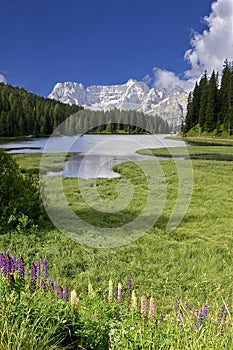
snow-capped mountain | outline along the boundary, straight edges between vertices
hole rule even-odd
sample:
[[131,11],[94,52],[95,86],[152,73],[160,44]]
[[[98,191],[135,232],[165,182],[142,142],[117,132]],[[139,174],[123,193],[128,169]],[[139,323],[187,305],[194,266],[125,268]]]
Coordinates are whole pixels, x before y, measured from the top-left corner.
[[178,87],[168,91],[167,89],[157,90],[154,88],[149,89],[149,88],[144,82],[140,82],[132,79],[129,79],[127,83],[121,85],[101,86],[90,86],[86,88],[80,83],[74,82],[57,83],[48,97],[67,103],[80,105],[86,108],[94,110],[108,110],[112,108],[115,108],[123,110],[135,110],[152,115],[157,115],[168,121],[168,123],[174,126],[180,126],[186,114],[187,97],[187,93]]

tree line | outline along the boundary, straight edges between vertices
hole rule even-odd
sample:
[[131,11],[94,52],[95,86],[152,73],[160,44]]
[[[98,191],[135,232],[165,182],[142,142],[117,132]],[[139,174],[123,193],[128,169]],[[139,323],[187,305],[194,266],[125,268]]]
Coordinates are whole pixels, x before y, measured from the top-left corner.
[[131,110],[127,111],[123,110],[113,109],[106,111],[94,111],[83,109],[76,114],[67,119],[64,124],[63,132],[67,135],[71,135],[89,133],[127,133],[132,134],[149,133],[153,134],[160,133],[169,133],[169,125],[166,121],[161,118],[157,116],[145,115],[144,113]]
[[167,122],[157,116],[150,116],[140,112],[132,111],[122,111],[115,109],[108,111],[93,111],[85,109],[81,106],[65,104],[55,100],[43,97],[30,93],[23,89],[6,84],[0,82],[0,137],[23,136],[33,135],[34,137],[41,136],[51,135],[60,124],[65,121],[65,126],[64,133],[70,135],[88,133],[116,133],[120,132],[131,133],[169,133],[169,126]]
[[218,75],[213,69],[211,76],[208,76],[206,70],[198,83],[197,81],[193,91],[189,92],[187,107],[187,113],[185,123],[182,127],[182,131],[186,133],[195,126],[199,125],[201,131],[205,131],[209,132],[215,130],[218,132],[225,130],[230,134],[233,127],[233,63],[225,60],[220,81]]
[[35,136],[52,134],[53,130],[63,121],[72,114],[78,112],[82,107],[62,103],[48,98],[44,98],[35,94],[27,92],[26,90],[6,84],[0,82],[0,137],[19,136],[31,135]]

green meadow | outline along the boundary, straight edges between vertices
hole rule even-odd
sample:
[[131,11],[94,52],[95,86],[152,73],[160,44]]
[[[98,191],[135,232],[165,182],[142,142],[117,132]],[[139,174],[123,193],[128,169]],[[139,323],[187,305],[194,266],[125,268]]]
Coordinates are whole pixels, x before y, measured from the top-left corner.
[[[2,233],[0,239],[0,250],[23,257],[29,267],[31,262],[46,257],[50,275],[71,290],[75,290],[80,300],[80,307],[76,310],[79,320],[72,321],[66,326],[75,334],[73,327],[81,328],[74,347],[71,346],[71,340],[54,348],[81,349],[225,349],[232,349],[232,326],[231,322],[233,301],[232,295],[233,259],[233,240],[232,235],[233,221],[232,212],[233,208],[232,167],[233,148],[229,146],[214,146],[204,145],[173,149],[176,159],[169,159],[170,153],[167,149],[143,150],[138,153],[159,157],[154,160],[144,162],[144,170],[136,163],[129,162],[115,166],[114,170],[120,173],[122,177],[113,179],[81,180],[66,178],[62,179],[64,192],[70,207],[81,219],[97,227],[108,227],[113,228],[134,220],[140,213],[147,200],[148,186],[148,177],[156,169],[160,168],[153,189],[155,196],[162,196],[161,189],[166,189],[166,198],[162,212],[156,223],[139,238],[125,245],[111,248],[98,248],[82,245],[60,232],[48,221],[44,221],[43,225],[26,229],[22,227]],[[179,182],[177,167],[187,156],[187,149],[190,155],[193,173],[193,187],[191,201],[186,214],[180,224],[170,233],[166,233],[166,227],[176,202]],[[109,203],[117,199],[119,184],[122,180],[129,181],[134,189],[133,197],[129,204],[118,213],[107,213],[90,207],[82,196],[83,190],[87,197],[94,185],[100,197]],[[40,154],[13,155],[13,157],[25,172],[30,168],[39,169]],[[132,311],[126,292],[127,288],[126,279],[132,278],[132,287],[137,297],[138,306]],[[148,311],[150,297],[155,299],[155,316],[146,316],[140,305],[142,295],[146,298]],[[109,279],[116,287],[120,282],[123,293],[122,301],[118,295],[115,300],[106,301],[109,296]],[[39,295],[40,291],[35,291],[32,298],[42,298],[42,307],[46,309],[47,304],[59,302],[58,310],[61,308],[61,301],[51,300]],[[198,326],[199,318],[203,305],[208,305],[209,317],[203,312],[205,320]],[[226,308],[224,326],[219,327],[222,304]],[[38,331],[36,325],[29,333],[35,335]],[[99,295],[105,292],[105,299],[100,301]],[[50,342],[42,348],[52,349]],[[8,349],[5,344],[1,347],[0,341],[0,349]],[[161,314],[167,315],[161,322]],[[93,317],[99,321],[99,327]],[[23,349],[30,349],[24,345]]]
[[[149,295],[153,291],[158,299],[163,299],[165,292],[166,300],[181,296],[198,297],[204,300],[208,296],[224,292],[231,294],[232,288],[231,284],[232,264],[233,190],[231,186],[233,169],[230,161],[192,159],[193,173],[193,189],[191,201],[188,210],[181,223],[172,233],[166,233],[166,226],[177,198],[178,180],[176,165],[173,160],[158,160],[166,178],[166,199],[163,211],[155,225],[139,239],[126,246],[109,249],[98,249],[80,245],[74,242],[58,231],[49,224],[38,232],[33,234],[12,232],[6,234],[1,237],[2,249],[8,248],[12,252],[16,250],[22,254],[27,253],[30,257],[48,255],[53,272],[62,276],[68,276],[70,283],[79,284],[79,288],[85,287],[89,278],[96,287],[104,286],[110,277],[119,280],[124,279],[129,275],[133,277],[135,285],[140,292],[145,292],[145,286]],[[114,170],[120,173],[123,179],[131,180],[135,191],[133,199],[127,208],[119,213],[113,214],[103,213],[89,207],[82,197],[77,179],[63,179],[64,192],[71,207],[80,217],[93,225],[104,227],[112,227],[119,225],[119,221],[125,223],[135,218],[140,212],[146,200],[147,192],[147,179],[139,166],[135,163],[125,163],[116,166]],[[96,179],[96,186],[101,197],[108,201],[115,200],[117,196],[116,187],[121,178],[113,179]],[[212,154],[224,157],[233,155],[233,147],[224,147],[199,146],[187,148],[191,155],[208,155]],[[40,155],[14,155],[20,166],[29,167],[30,161],[34,166],[39,164]],[[93,180],[79,180],[86,191],[91,191],[93,184]],[[155,155],[164,156],[169,152],[165,149],[152,151]],[[153,170],[153,162],[147,161],[148,173]],[[182,151],[177,147],[177,155],[182,156]],[[66,269],[68,263],[70,269]]]

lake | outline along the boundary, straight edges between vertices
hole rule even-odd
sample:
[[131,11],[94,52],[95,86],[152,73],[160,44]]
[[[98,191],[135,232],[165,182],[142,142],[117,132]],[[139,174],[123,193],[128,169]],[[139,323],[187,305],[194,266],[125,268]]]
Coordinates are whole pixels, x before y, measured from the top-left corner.
[[92,178],[109,178],[121,176],[111,169],[115,165],[124,162],[133,161],[152,160],[153,158],[149,156],[140,155],[134,152],[140,149],[151,148],[158,148],[184,146],[185,142],[165,138],[169,135],[155,134],[157,135],[94,135],[72,136],[67,136],[44,138],[29,139],[20,141],[15,140],[2,143],[0,147],[5,149],[9,153],[13,154],[20,153],[33,153],[37,152],[44,153],[71,153],[69,159],[63,163],[63,169],[61,173],[50,172],[47,174],[51,176],[58,175],[62,175],[67,177]]

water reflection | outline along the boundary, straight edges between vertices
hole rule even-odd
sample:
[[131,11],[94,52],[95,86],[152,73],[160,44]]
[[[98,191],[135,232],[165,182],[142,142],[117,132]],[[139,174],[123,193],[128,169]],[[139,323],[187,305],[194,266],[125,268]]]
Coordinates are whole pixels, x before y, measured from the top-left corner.
[[69,159],[63,163],[63,172],[49,172],[46,174],[50,176],[61,175],[68,177],[93,178],[106,178],[119,177],[120,175],[112,170],[113,166],[123,162],[132,161],[153,160],[153,157],[140,155],[135,153],[138,149],[151,148],[176,147],[185,145],[184,141],[178,141],[164,138],[166,135],[95,135],[73,136],[68,136],[34,139],[16,142],[17,141],[9,142],[0,145],[10,153],[33,153],[37,152],[54,153],[69,152],[71,155]]

